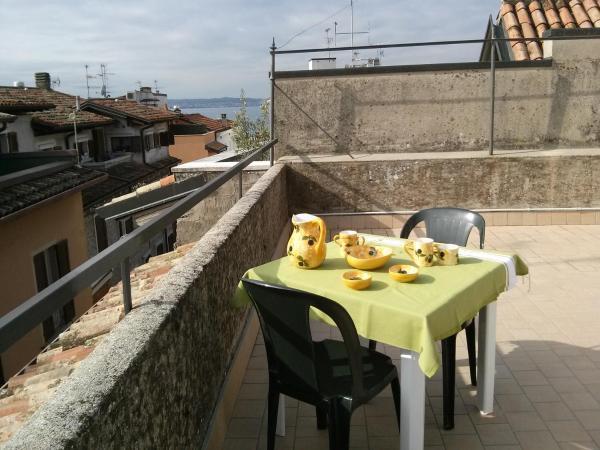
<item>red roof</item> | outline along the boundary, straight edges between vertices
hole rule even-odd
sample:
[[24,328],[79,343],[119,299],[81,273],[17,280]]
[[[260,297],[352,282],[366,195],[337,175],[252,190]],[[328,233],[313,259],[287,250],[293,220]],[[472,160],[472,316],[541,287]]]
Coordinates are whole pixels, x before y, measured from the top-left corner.
[[510,41],[514,58],[518,61],[527,60],[539,60],[543,58],[543,52],[540,41],[536,39],[542,36],[545,31],[551,29],[574,28],[600,28],[600,4],[598,0],[545,0],[515,1],[504,0],[501,5],[499,18],[506,33],[509,38],[517,39],[524,38],[523,41]]
[[184,114],[180,115],[180,119],[184,122],[199,124],[205,125],[209,131],[224,131],[231,128],[233,125],[233,121],[226,119],[226,126],[221,119],[214,119],[203,115],[198,113],[194,113],[192,114]]
[[[17,111],[38,111],[31,113],[32,123],[51,128],[73,127],[73,120],[69,117],[74,112],[76,101],[75,96],[49,89],[12,87],[0,87],[0,111],[6,112]],[[100,126],[112,123],[112,119],[87,111],[79,111],[76,118],[78,126]]]
[[100,112],[113,113],[117,115],[123,115],[139,121],[153,123],[176,120],[179,116],[177,114],[165,109],[151,106],[142,105],[134,101],[115,99],[93,99],[85,102],[82,108],[89,109]]

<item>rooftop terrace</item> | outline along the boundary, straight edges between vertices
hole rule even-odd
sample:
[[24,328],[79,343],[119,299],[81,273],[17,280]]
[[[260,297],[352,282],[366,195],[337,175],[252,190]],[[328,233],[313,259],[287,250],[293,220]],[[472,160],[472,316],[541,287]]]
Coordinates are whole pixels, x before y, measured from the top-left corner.
[[[191,244],[135,270],[131,278],[133,309],[117,288],[63,334],[49,352],[10,383],[0,404],[7,405],[23,393],[41,399],[32,409],[28,399],[6,408],[1,419],[7,448],[58,447],[102,447],[109,443],[125,447],[264,448],[265,358],[252,308],[232,308],[230,300],[247,269],[281,256],[290,231],[289,216],[300,211],[323,215],[332,233],[343,227],[395,235],[412,211],[434,206],[456,206],[482,211],[488,224],[487,248],[517,251],[531,267],[531,288],[525,284],[499,298],[495,416],[482,418],[474,410],[474,389],[467,386],[464,345],[459,350],[456,429],[447,433],[438,427],[441,404],[439,377],[428,381],[426,445],[432,448],[595,448],[600,446],[599,340],[598,323],[600,203],[600,130],[596,118],[598,49],[588,42],[581,52],[555,41],[552,61],[504,64],[498,74],[497,138],[509,151],[491,157],[486,151],[489,128],[489,73],[484,64],[446,65],[284,73],[273,72],[276,149],[277,160],[248,191],[240,165],[225,178],[211,178],[204,187],[174,205],[159,219],[147,223],[116,244],[118,251],[102,253],[64,277],[64,283],[36,296],[31,316],[44,314],[42,298],[56,303],[93,280],[94,270],[105,271],[120,264],[127,286],[128,258],[147,234],[159,232],[166,221],[180,217],[202,197],[219,205],[224,195],[207,189],[228,184],[227,195],[242,197],[206,232]],[[355,414],[351,443],[357,448],[398,448],[386,393]],[[316,430],[309,408],[288,401],[288,434],[277,441],[280,448],[321,448],[327,443],[324,434]],[[195,232],[192,219],[178,238],[183,243]],[[333,331],[315,324],[319,336],[331,335]],[[395,359],[399,351],[382,347]],[[202,215],[201,203],[192,210]]]

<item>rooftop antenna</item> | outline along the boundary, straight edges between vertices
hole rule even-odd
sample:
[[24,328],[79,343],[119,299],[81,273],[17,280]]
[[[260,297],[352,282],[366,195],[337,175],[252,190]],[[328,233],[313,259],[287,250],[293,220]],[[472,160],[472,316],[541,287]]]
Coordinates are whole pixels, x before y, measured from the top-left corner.
[[[359,34],[369,34],[369,31],[354,31],[354,0],[350,0],[351,18],[351,32],[337,32],[337,27],[338,23],[334,21],[334,39],[339,35],[350,35],[351,39],[351,47],[354,47],[354,35]],[[352,66],[354,66],[355,62],[359,61],[359,52],[356,50],[352,50]]]
[[[328,47],[329,49],[333,39],[329,37],[329,33],[331,29],[330,27],[329,27],[325,29],[326,37],[326,41],[327,49]],[[331,52],[329,51],[328,53],[328,57],[331,58]]]
[[59,77],[56,77],[51,80],[52,89],[54,90],[61,85],[61,81]]
[[89,100],[90,96],[90,88],[89,81],[90,79],[94,79],[95,77],[91,75],[89,75],[88,71],[89,65],[87,64],[85,64],[86,79],[87,97]]
[[108,88],[108,76],[110,75],[114,75],[114,73],[107,72],[106,68],[106,64],[101,64],[100,67],[100,74],[96,74],[101,78],[102,82],[102,86],[101,88],[100,95],[105,98],[109,98],[110,96],[110,92]]

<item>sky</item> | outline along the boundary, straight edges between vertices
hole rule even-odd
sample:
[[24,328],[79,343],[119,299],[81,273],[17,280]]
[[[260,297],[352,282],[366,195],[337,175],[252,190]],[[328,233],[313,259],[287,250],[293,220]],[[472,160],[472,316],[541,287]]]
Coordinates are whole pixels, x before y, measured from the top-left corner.
[[[329,37],[333,38],[334,22],[338,21],[337,32],[350,32],[350,0],[230,0],[223,2],[200,0],[163,1],[157,0],[44,0],[0,0],[0,85],[11,85],[15,81],[24,81],[26,85],[34,85],[33,72],[48,71],[53,79],[60,79],[58,90],[86,97],[85,64],[89,65],[89,75],[96,75],[105,63],[109,72],[108,89],[114,97],[143,85],[157,86],[171,98],[238,97],[242,87],[248,97],[266,98],[269,94],[270,46],[274,36],[277,47],[281,46],[296,34],[302,33],[285,45],[284,49],[315,48],[327,47],[326,28],[330,28]],[[496,17],[500,0],[354,0],[354,29],[370,33],[355,36],[355,45],[475,38],[483,38],[489,15]],[[385,50],[381,59],[384,65],[468,61],[478,60],[479,45]],[[321,54],[278,55],[277,66],[279,70],[308,68],[308,58],[329,56]],[[338,68],[351,60],[349,52],[338,52]],[[99,96],[99,79],[90,79],[91,96]],[[337,46],[350,45],[349,35],[337,35]],[[374,51],[360,53],[361,57],[377,56]]]

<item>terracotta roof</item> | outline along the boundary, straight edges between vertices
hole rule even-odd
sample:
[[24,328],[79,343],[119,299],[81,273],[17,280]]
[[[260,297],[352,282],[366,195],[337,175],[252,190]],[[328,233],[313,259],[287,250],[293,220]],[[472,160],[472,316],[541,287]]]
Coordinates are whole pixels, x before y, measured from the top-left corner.
[[[76,100],[74,96],[56,91],[29,87],[25,88],[13,87],[0,87],[0,111],[6,112],[19,111],[25,112],[30,111],[38,111],[32,113],[32,124],[55,130],[73,127],[73,121],[69,116],[74,112]],[[78,111],[77,116],[77,123],[79,127],[108,125],[114,121],[110,118],[86,111]]]
[[134,101],[115,99],[93,99],[85,102],[82,106],[83,109],[91,109],[99,111],[105,110],[109,115],[111,112],[117,115],[122,115],[142,122],[153,123],[176,120],[179,117],[176,113],[157,107],[142,105]]
[[227,145],[217,141],[211,141],[205,145],[205,149],[209,150],[213,152],[220,153],[226,150],[227,149]]
[[1,219],[56,196],[78,187],[82,189],[84,185],[95,184],[94,181],[99,182],[101,178],[105,177],[104,173],[84,168],[72,167],[49,174],[38,177],[33,177],[29,178],[25,181],[15,183],[0,189],[0,219]]
[[226,119],[226,125],[224,125],[221,119],[214,119],[203,115],[198,113],[191,114],[181,114],[180,117],[184,122],[200,124],[205,126],[210,131],[223,131],[228,129],[233,126],[233,121]]
[[[38,355],[34,363],[30,364],[17,375],[9,379],[6,386],[0,390],[0,445],[8,441],[13,434],[21,428],[39,407],[52,397],[59,384],[69,376],[124,316],[121,283],[111,288],[107,294],[57,338],[47,349]],[[150,258],[149,262],[133,270],[131,274],[132,301],[134,309],[142,304],[146,293],[150,291],[158,280],[164,276],[196,243],[191,243],[178,247],[175,251]]]
[[574,28],[600,28],[600,2],[596,0],[542,0],[514,1],[504,0],[501,5],[499,18],[507,37],[517,39],[524,38],[523,41],[510,41],[514,58],[518,61],[529,60],[539,60],[543,58],[543,51],[540,41],[536,39],[542,36],[545,31],[551,29]]

